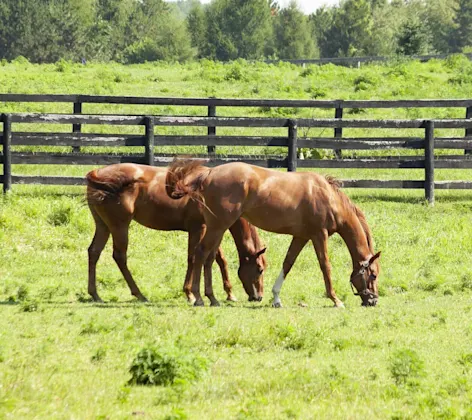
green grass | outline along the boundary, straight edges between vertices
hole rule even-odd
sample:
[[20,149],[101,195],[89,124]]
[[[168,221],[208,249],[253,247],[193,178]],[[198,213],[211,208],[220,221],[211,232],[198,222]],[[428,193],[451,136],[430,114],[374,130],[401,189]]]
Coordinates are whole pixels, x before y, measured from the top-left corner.
[[[93,235],[93,220],[83,199],[84,187],[13,186],[13,192],[0,199],[0,418],[123,419],[144,417],[158,419],[210,418],[214,419],[423,418],[471,418],[472,378],[472,269],[470,265],[472,191],[437,191],[436,207],[427,207],[422,190],[346,190],[350,197],[364,210],[381,256],[380,301],[376,308],[363,308],[349,288],[350,255],[338,235],[328,242],[335,288],[347,309],[335,310],[324,296],[324,285],[312,245],[305,247],[280,292],[285,307],[278,311],[270,307],[270,289],[279,273],[291,237],[259,232],[268,248],[265,298],[262,303],[248,303],[237,277],[237,253],[228,235],[223,242],[238,303],[225,304],[220,308],[188,308],[181,290],[186,268],[186,234],[181,232],[155,232],[132,223],[130,234],[129,267],[150,304],[139,304],[132,299],[107,245],[98,265],[98,291],[107,304],[91,304],[87,294],[87,250]],[[150,96],[354,99],[465,98],[472,96],[471,64],[458,57],[426,63],[400,62],[352,69],[328,65],[305,70],[288,64],[272,65],[242,63],[242,72],[234,71],[235,63],[148,64],[128,67],[115,64],[68,65],[62,72],[58,66],[11,63],[0,68],[0,90],[4,93],[63,93]],[[347,118],[463,118],[464,109],[422,109],[418,110],[366,110]],[[84,105],[84,112],[207,114],[204,108]],[[424,170],[353,170],[322,170],[341,178],[424,179]],[[332,117],[330,110],[221,109],[219,115]],[[162,366],[169,376],[161,386],[132,386],[130,367]],[[13,174],[84,175],[91,167],[71,166],[14,165]],[[0,112],[71,112],[71,106],[62,104],[9,104],[1,104]],[[470,180],[470,170],[436,170],[436,180]],[[222,301],[224,296],[219,273],[214,269],[215,292]],[[362,130],[351,133],[347,129],[345,135],[366,135]],[[248,153],[260,153],[262,149],[248,148]],[[269,134],[254,129],[252,135]],[[143,355],[155,358],[146,364]],[[105,132],[111,127],[92,127]]]
[[[339,236],[331,238],[329,247],[336,291],[346,304],[346,310],[334,310],[325,295],[322,277],[311,245],[301,253],[281,292],[285,307],[279,311],[270,307],[271,289],[289,245],[290,237],[260,232],[269,249],[265,300],[260,304],[249,304],[237,279],[237,258],[234,245],[228,237],[223,241],[238,302],[218,308],[190,308],[180,291],[185,272],[185,232],[157,232],[132,224],[128,262],[138,284],[152,302],[142,305],[132,300],[107,246],[98,265],[99,292],[108,303],[101,305],[90,303],[86,294],[87,248],[93,234],[93,223],[83,199],[83,188],[15,186],[15,191],[0,200],[0,386],[0,418],[128,418],[145,413],[150,418],[196,418],[204,414],[209,418],[452,418],[471,415],[468,402],[472,396],[471,328],[472,271],[469,264],[472,229],[470,219],[472,192],[439,192],[435,208],[426,206],[420,191],[382,191],[348,190],[349,195],[365,212],[376,241],[376,249],[382,250],[379,307],[364,309],[349,289],[350,257]],[[192,380],[183,380],[174,385],[151,387],[130,385],[130,368],[139,351],[151,347],[175,356],[177,364],[198,355],[205,365]],[[220,276],[214,269],[215,293],[223,300]]]

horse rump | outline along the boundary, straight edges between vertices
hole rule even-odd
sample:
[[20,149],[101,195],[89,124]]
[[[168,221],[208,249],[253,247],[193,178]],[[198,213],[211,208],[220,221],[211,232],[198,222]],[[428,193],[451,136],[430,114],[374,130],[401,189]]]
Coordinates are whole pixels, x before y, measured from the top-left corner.
[[173,199],[180,199],[187,195],[192,199],[198,201],[202,201],[201,194],[200,192],[204,181],[209,172],[209,168],[203,166],[204,161],[200,160],[186,159],[175,159],[169,167],[166,177],[166,191],[169,197]]
[[106,171],[102,170],[93,170],[86,174],[87,192],[87,201],[91,204],[99,204],[107,199],[116,199],[126,190],[134,185],[139,180],[128,174],[118,170],[108,170],[111,168],[107,166]]

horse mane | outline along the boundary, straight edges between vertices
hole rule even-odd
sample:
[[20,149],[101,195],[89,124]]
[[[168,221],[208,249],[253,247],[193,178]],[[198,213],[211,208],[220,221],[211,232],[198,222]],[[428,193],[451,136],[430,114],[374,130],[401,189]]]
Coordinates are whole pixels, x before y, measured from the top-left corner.
[[361,225],[366,236],[369,249],[372,253],[374,252],[373,247],[374,245],[372,236],[371,231],[368,225],[364,214],[358,206],[354,204],[346,194],[340,189],[342,186],[342,182],[334,177],[329,175],[325,177],[326,180],[333,189],[333,190],[337,192],[342,201],[345,206],[349,208],[355,213],[358,218]]
[[[203,202],[203,198],[200,192],[204,181],[208,175],[209,169],[203,165],[204,161],[202,160],[188,159],[175,159],[168,168],[168,171],[166,177],[166,191],[169,196],[174,199],[179,199],[187,195],[196,201]],[[186,179],[188,175],[195,173],[195,177],[189,180]],[[205,168],[208,171],[204,171]]]
[[87,201],[92,204],[99,204],[107,199],[115,199],[123,192],[134,185],[136,183],[140,181],[120,171],[114,171],[113,173],[99,174],[99,170],[93,170],[86,175],[87,191]]

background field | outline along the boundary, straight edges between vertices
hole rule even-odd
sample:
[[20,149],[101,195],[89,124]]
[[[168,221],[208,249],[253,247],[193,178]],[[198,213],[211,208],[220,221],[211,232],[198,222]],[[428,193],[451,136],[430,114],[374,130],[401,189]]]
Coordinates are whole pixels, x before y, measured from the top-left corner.
[[[470,265],[472,192],[438,191],[434,209],[424,203],[422,191],[347,190],[348,195],[363,209],[374,235],[377,250],[381,250],[380,302],[377,308],[362,308],[349,289],[350,257],[339,236],[329,240],[335,289],[346,305],[346,310],[335,310],[324,296],[324,286],[312,246],[305,247],[282,289],[283,310],[270,308],[271,290],[291,238],[260,231],[268,250],[265,300],[260,304],[247,303],[237,277],[236,250],[229,237],[223,241],[238,302],[217,308],[188,308],[180,290],[185,271],[185,232],[155,232],[132,224],[128,265],[151,304],[137,304],[131,297],[107,247],[98,266],[99,291],[108,304],[91,304],[86,293],[87,249],[93,234],[93,224],[80,187],[41,187],[13,185],[13,192],[0,200],[0,418],[140,418],[173,419],[206,417],[211,418],[472,418],[469,401],[472,397],[472,269]],[[60,71],[56,65],[7,64],[0,73],[0,85],[3,93],[69,93],[133,95],[310,98],[309,86],[324,90],[326,99],[470,98],[472,85],[467,81],[460,85],[447,81],[464,74],[466,63],[452,68],[452,61],[423,64],[398,62],[382,67],[373,65],[359,70],[330,66],[314,67],[311,74],[302,78],[302,68],[286,65],[212,64],[120,66],[72,65]],[[199,356],[206,364],[196,379],[171,386],[149,387],[128,385],[130,365],[140,349],[151,346],[180,358]],[[413,176],[422,179],[422,171],[332,171],[337,177]],[[55,104],[25,106],[2,104],[3,112],[44,111],[70,112]],[[89,168],[18,167],[16,173],[35,171],[76,175],[85,174]],[[380,78],[376,86],[365,90],[355,90],[354,79],[361,77]],[[470,180],[470,171],[437,171],[438,178]],[[412,117],[400,111],[371,111],[360,116]],[[224,76],[237,65],[249,79],[229,80]],[[223,300],[219,274],[214,270],[215,292]],[[434,116],[442,110],[419,110],[417,116]],[[395,68],[405,69],[405,75],[387,76]],[[290,115],[291,110],[267,110],[267,114],[278,112]],[[135,109],[121,108],[114,112],[137,113]],[[125,81],[112,81],[120,74],[127,74]],[[461,109],[448,117],[464,117]]]

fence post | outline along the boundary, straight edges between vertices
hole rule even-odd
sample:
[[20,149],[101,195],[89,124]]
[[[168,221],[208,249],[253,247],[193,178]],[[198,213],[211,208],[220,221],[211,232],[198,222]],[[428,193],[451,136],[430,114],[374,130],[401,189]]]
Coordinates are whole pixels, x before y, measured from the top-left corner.
[[288,160],[287,164],[288,168],[288,171],[295,172],[297,168],[297,121],[292,119],[288,120]]
[[145,135],[146,139],[145,144],[145,164],[152,166],[154,166],[154,143],[155,139],[154,128],[155,126],[154,117],[148,115],[145,119]]
[[8,192],[11,188],[12,181],[11,166],[11,137],[12,133],[11,120],[11,115],[7,114],[2,114],[3,126],[3,191],[4,193]]
[[[336,108],[335,109],[335,119],[342,119],[343,117],[343,110],[342,106],[338,104]],[[342,138],[343,134],[343,132],[342,127],[336,127],[334,130],[334,137],[337,138]],[[342,157],[342,150],[337,148],[334,152],[337,159],[341,159]]]
[[430,205],[434,205],[434,142],[434,121],[426,121],[425,130],[425,197]]
[[[208,117],[216,117],[216,106],[214,105],[209,105],[208,108]],[[216,152],[216,146],[212,145],[208,145],[207,148],[207,153],[210,154],[215,154]],[[216,127],[212,126],[211,128],[209,125],[208,129],[208,133],[207,131],[208,136],[212,136],[216,135]]]
[[[82,114],[82,102],[78,101],[73,103],[73,113],[76,114]],[[73,124],[73,125],[72,129],[73,133],[80,133],[81,131],[81,124]],[[80,152],[80,146],[73,146],[72,149],[73,152]]]
[[[472,119],[472,107],[470,106],[466,108],[466,119]],[[465,136],[472,136],[472,129],[469,128],[465,130]],[[468,155],[471,154],[472,154],[472,150],[470,149],[466,149],[465,151],[464,149],[464,154]]]

